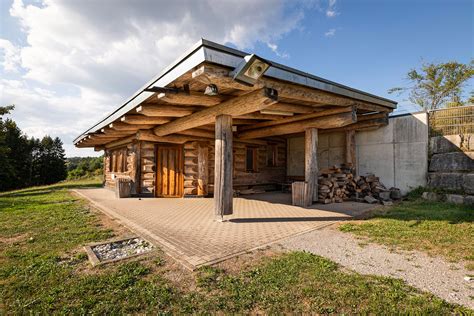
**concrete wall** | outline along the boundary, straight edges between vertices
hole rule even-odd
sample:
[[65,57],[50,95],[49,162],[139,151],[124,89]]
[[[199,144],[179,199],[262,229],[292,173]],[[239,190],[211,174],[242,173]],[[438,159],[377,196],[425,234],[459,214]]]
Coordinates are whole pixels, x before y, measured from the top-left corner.
[[[428,130],[426,113],[417,113],[417,114],[394,117],[390,118],[388,126],[376,130],[356,132],[356,141],[357,169],[360,176],[370,173],[376,174],[387,187],[399,187],[404,194],[415,187],[426,185],[428,165]],[[345,158],[345,133],[332,133],[330,134],[321,134],[319,138],[318,151],[318,162],[319,168],[325,168],[343,163]],[[294,137],[288,139],[288,161],[287,176],[304,176],[304,137]]]
[[428,165],[428,136],[427,113],[416,113],[416,114],[393,117],[389,119],[389,124],[385,127],[371,131],[356,132],[357,166],[358,172],[361,176],[367,173],[373,173],[380,177],[381,181],[388,187],[396,187],[401,189],[402,193],[405,193],[416,187],[426,185]]

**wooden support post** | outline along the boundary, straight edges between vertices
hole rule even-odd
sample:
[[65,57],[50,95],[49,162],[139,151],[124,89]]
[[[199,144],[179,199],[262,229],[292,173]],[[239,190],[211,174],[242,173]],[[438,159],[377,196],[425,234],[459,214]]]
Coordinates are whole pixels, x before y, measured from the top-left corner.
[[313,201],[318,200],[318,166],[317,157],[318,135],[318,129],[314,128],[310,128],[305,130],[305,180],[306,184],[305,197],[305,206],[307,207],[312,205]]
[[233,181],[232,177],[233,155],[232,115],[220,115],[216,117],[215,140],[215,170],[214,193],[215,215],[222,220],[224,215],[231,215],[233,212]]
[[356,155],[355,134],[355,130],[347,130],[345,136],[346,134],[346,151],[345,153],[346,159],[345,159],[347,164],[351,164],[352,165],[354,174],[356,173]]
[[205,143],[198,143],[197,146],[198,173],[198,180],[197,195],[203,196],[207,195],[208,191],[208,160],[209,162],[208,155],[208,145]]

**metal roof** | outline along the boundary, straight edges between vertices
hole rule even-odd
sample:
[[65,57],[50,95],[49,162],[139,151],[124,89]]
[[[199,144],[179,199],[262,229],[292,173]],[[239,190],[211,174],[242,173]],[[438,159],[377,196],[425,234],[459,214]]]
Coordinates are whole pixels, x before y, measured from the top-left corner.
[[[99,122],[74,139],[73,143],[77,143],[81,139],[89,133],[93,133],[103,128],[128,112],[150,97],[153,93],[144,90],[154,87],[164,87],[171,83],[177,78],[204,62],[208,62],[227,67],[235,68],[248,53],[222,45],[216,43],[205,39],[201,39],[187,51],[136,92],[122,105]],[[316,76],[273,62],[265,74],[265,76],[333,93],[377,104],[391,108],[396,108],[397,102],[362,91]]]

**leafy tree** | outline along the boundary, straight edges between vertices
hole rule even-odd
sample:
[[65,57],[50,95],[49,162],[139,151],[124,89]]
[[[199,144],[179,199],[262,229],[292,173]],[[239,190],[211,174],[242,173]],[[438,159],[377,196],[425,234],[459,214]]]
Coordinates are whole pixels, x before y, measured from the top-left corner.
[[464,64],[453,61],[450,62],[437,64],[433,63],[423,63],[420,70],[414,69],[408,71],[407,78],[410,82],[410,86],[406,87],[398,87],[390,89],[388,93],[401,93],[409,91],[409,98],[411,102],[419,105],[426,110],[442,108],[448,104],[451,106],[458,106],[463,104],[462,99],[463,88],[467,81],[474,77],[474,60],[468,64]]
[[76,179],[89,177],[101,175],[103,172],[103,157],[72,157],[67,159],[68,179]]

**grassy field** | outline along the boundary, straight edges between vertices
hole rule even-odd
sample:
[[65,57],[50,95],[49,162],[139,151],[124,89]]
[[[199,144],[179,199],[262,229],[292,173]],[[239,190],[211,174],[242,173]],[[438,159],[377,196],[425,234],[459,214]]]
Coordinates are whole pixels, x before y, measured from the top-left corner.
[[75,314],[157,313],[270,312],[359,313],[394,314],[402,312],[443,314],[469,312],[464,308],[447,303],[429,294],[419,292],[401,281],[395,279],[360,275],[341,270],[335,263],[317,256],[301,252],[265,255],[245,259],[236,258],[231,270],[224,265],[191,272],[182,269],[161,253],[144,259],[91,268],[82,249],[82,244],[111,238],[118,233],[116,229],[103,220],[102,216],[90,211],[86,203],[69,193],[67,189],[71,187],[93,185],[98,183],[83,181],[0,194],[0,314],[48,314],[52,313]]
[[349,232],[366,237],[371,241],[407,250],[421,250],[433,255],[440,255],[451,261],[465,261],[468,269],[474,270],[474,210],[470,207],[437,202],[429,202],[416,197],[402,203],[375,213],[371,219],[361,222],[348,223],[340,226],[341,231]]

